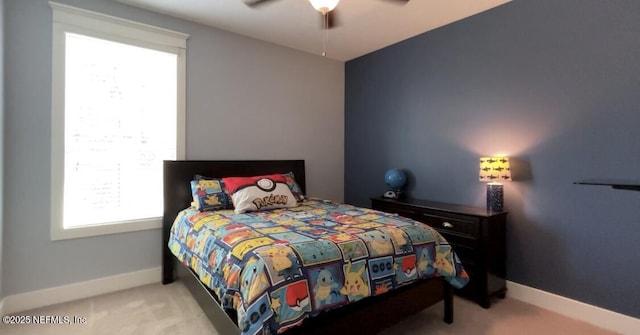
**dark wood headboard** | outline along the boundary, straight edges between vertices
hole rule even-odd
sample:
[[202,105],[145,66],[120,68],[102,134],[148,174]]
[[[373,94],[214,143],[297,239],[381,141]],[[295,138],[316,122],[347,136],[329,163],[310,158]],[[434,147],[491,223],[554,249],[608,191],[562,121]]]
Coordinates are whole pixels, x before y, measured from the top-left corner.
[[172,282],[174,278],[174,266],[175,258],[168,248],[170,230],[178,212],[190,206],[192,199],[190,184],[196,174],[217,178],[235,176],[251,176],[268,174],[293,172],[304,194],[306,190],[304,160],[255,160],[233,161],[190,161],[163,161],[163,186],[164,206],[162,226],[163,233],[162,244],[163,270],[162,283],[166,284]]

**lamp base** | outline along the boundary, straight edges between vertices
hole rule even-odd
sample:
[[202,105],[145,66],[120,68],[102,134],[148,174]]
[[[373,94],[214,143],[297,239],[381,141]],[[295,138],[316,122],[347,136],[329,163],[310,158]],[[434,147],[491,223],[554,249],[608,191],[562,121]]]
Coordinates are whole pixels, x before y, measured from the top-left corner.
[[487,210],[494,212],[499,212],[503,211],[503,185],[499,184],[489,183],[487,186]]

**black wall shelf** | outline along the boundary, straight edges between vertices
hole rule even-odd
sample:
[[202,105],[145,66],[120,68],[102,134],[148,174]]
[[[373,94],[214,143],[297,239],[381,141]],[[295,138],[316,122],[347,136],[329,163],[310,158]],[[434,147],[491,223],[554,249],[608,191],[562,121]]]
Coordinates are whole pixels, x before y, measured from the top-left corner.
[[636,191],[640,191],[640,180],[633,180],[611,179],[587,179],[583,180],[577,181],[573,184],[586,185],[610,186],[614,189],[631,190]]

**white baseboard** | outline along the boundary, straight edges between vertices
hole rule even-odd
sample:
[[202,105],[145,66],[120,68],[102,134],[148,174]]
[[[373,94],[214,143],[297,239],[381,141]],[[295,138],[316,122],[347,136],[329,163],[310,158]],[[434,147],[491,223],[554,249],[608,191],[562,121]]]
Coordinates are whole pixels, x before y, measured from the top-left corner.
[[637,334],[640,327],[640,319],[632,317],[578,301],[513,282],[507,281],[508,296],[515,299],[564,315],[568,317],[586,322],[602,328],[626,335]]
[[4,309],[0,315],[15,313],[61,303],[90,297],[154,283],[159,283],[161,276],[161,267],[157,267],[148,269],[81,282],[72,284],[12,295],[7,296],[0,303]]

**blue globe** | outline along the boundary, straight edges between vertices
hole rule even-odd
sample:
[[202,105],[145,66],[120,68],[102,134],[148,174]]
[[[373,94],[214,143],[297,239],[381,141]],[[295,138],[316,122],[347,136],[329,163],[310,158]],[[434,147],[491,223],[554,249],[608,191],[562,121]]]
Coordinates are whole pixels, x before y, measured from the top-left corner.
[[406,174],[401,170],[396,168],[392,168],[385,172],[385,182],[388,187],[393,190],[400,190],[405,185],[406,181]]

